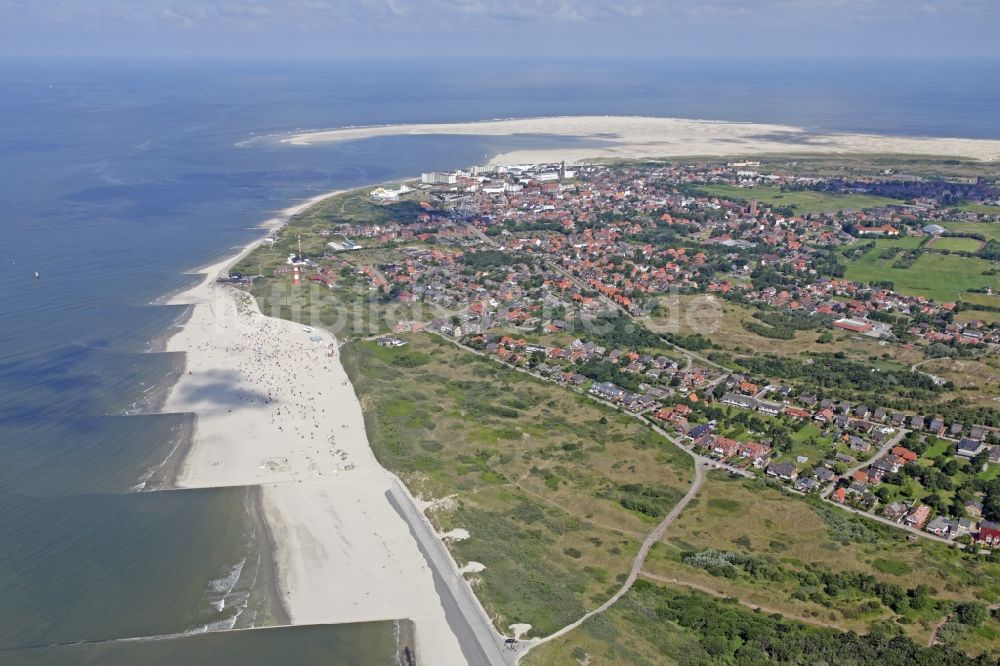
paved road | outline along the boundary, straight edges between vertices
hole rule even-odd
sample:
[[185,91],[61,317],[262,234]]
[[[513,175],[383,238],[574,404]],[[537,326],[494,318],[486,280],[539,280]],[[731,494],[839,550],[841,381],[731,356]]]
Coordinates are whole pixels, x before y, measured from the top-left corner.
[[400,480],[396,479],[394,484],[386,493],[388,501],[410,527],[411,532],[433,573],[435,586],[444,607],[447,620],[460,645],[463,654],[468,664],[478,666],[510,666],[516,663],[516,654],[504,647],[505,637],[498,634],[493,627],[492,623],[468,584],[456,570],[451,555],[424,515],[416,506]]
[[[885,442],[874,454],[855,466],[847,470],[843,476],[845,478],[849,478],[857,471],[875,462],[886,454],[902,440],[910,430],[901,427],[896,434]],[[833,492],[837,484],[836,480],[824,489],[821,496],[825,499]]]
[[903,523],[899,523],[879,515],[857,509],[831,500],[827,500],[828,504],[846,511],[851,512],[877,522],[902,530],[909,532],[919,537],[964,549],[965,545],[961,543],[912,527]]
[[643,421],[649,425],[655,432],[663,437],[695,459],[697,465],[702,465],[708,468],[714,468],[724,470],[734,474],[742,476],[746,478],[756,478],[756,474],[748,470],[725,463],[716,459],[694,453],[692,446],[684,444],[679,441],[658,425],[644,417],[638,417]]

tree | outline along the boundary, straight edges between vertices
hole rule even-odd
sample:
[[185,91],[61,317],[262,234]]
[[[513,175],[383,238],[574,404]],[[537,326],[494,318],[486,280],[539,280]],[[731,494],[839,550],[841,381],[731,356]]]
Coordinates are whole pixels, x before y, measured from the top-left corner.
[[968,626],[977,627],[981,626],[986,620],[988,616],[988,611],[987,607],[984,603],[976,601],[966,601],[958,604],[955,609],[955,614],[956,620],[960,623]]
[[910,599],[910,607],[916,610],[921,610],[928,607],[933,601],[931,594],[931,589],[926,584],[921,584],[908,591]]

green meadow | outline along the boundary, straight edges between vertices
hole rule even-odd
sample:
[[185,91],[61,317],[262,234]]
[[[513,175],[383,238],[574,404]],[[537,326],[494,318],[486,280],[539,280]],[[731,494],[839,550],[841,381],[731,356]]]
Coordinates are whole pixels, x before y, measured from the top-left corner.
[[954,222],[945,222],[940,225],[952,232],[961,233],[980,234],[988,240],[1000,240],[1000,223],[994,222],[972,222],[956,221]]
[[898,200],[876,196],[832,193],[809,191],[785,191],[773,186],[756,186],[752,188],[742,188],[734,185],[699,185],[699,189],[711,195],[728,199],[745,200],[755,199],[764,204],[775,207],[792,207],[797,213],[830,212],[841,210],[856,210],[881,206],[898,202]]
[[[849,262],[846,273],[847,279],[861,282],[892,281],[896,291],[907,295],[922,296],[941,302],[951,302],[959,299],[968,300],[968,290],[990,286],[996,289],[1000,286],[1000,278],[996,275],[983,275],[996,266],[988,260],[958,255],[949,255],[927,251],[909,268],[893,268],[896,258],[881,259],[882,251],[888,247],[900,247],[909,237],[898,240],[880,240],[873,249],[862,256]],[[983,305],[1000,305],[1000,297],[981,295]]]
[[401,476],[414,493],[427,499],[447,498],[428,513],[442,533],[462,527],[471,537],[448,543],[459,564],[477,562],[486,566],[471,579],[474,589],[500,630],[515,622],[531,623],[534,636],[553,632],[606,600],[620,586],[643,539],[684,494],[694,474],[689,456],[636,420],[566,388],[528,376],[498,362],[472,354],[435,335],[407,335],[408,346],[382,349],[371,342],[357,341],[343,347],[342,360],[361,401],[369,440],[378,461]]
[[981,244],[978,240],[972,238],[958,237],[939,237],[929,245],[929,249],[938,250],[946,250],[954,252],[964,252],[973,253],[977,252]]

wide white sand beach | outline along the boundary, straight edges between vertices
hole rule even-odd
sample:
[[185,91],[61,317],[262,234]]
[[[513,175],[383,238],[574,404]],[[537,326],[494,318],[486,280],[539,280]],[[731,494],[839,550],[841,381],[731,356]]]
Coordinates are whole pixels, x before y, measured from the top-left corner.
[[[293,624],[335,623],[410,618],[414,621],[419,663],[465,664],[459,645],[449,626],[430,570],[407,525],[384,496],[394,478],[378,465],[368,444],[360,405],[337,356],[327,356],[332,337],[323,331],[307,332],[298,324],[262,315],[250,295],[215,281],[238,257],[231,257],[205,269],[205,279],[195,287],[170,299],[172,304],[193,304],[193,311],[184,326],[167,342],[167,351],[186,352],[186,368],[164,402],[164,412],[194,412],[196,419],[192,445],[182,462],[176,485],[183,488],[261,485],[266,519],[275,543],[279,591]],[[290,209],[267,224],[273,226],[322,198],[318,197]],[[309,339],[316,334],[323,336],[321,344]]]
[[830,154],[839,153],[889,153],[919,155],[941,155],[986,160],[1000,160],[1000,141],[956,138],[882,136],[868,134],[823,132],[784,125],[630,116],[569,116],[458,123],[414,124],[345,128],[298,133],[282,140],[287,144],[301,146],[395,135],[479,135],[506,136],[522,134],[540,134],[598,141],[600,145],[510,151],[497,155],[490,163],[506,165],[562,161],[576,163],[593,158],[616,159],[640,159],[679,156],[710,156],[806,153]]

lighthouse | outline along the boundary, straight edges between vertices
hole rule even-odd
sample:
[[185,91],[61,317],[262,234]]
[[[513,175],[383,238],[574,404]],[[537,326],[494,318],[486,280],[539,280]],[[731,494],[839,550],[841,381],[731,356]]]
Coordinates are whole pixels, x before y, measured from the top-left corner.
[[301,275],[299,266],[295,265],[297,266],[293,266],[292,271],[293,286],[297,286],[301,284]]

